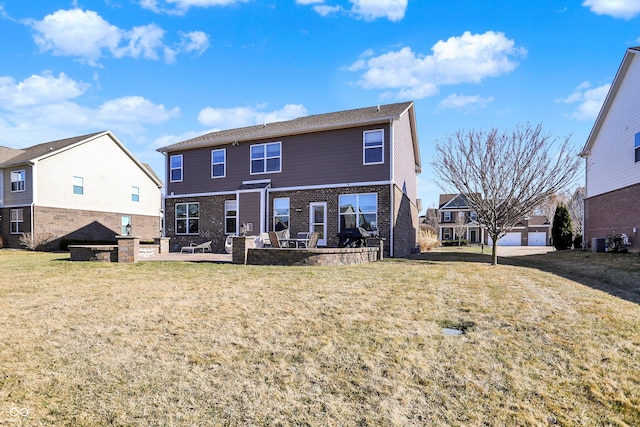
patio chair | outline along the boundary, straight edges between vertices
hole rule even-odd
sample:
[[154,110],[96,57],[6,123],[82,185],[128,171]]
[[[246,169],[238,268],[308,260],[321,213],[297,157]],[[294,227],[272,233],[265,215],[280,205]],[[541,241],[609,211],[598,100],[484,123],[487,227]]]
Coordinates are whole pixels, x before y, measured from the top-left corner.
[[316,248],[317,246],[320,234],[319,232],[314,232],[310,234],[309,239],[307,243],[307,248]]
[[269,237],[269,240],[272,248],[281,248],[278,235],[277,233],[273,231],[269,231],[268,233]]
[[297,243],[299,248],[300,247],[307,248],[310,236],[310,233],[306,232],[298,232],[296,236]]
[[208,241],[200,244],[193,244],[193,243],[188,246],[186,246],[182,247],[180,253],[185,253],[183,252],[192,253],[196,253],[194,252],[201,250],[204,254],[206,250],[208,252],[212,252],[211,246],[212,242],[212,241]]

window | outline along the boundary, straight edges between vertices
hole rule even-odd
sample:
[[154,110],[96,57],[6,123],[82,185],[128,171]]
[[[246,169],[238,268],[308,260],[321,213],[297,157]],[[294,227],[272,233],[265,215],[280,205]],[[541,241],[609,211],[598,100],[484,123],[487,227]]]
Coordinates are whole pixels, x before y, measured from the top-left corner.
[[365,131],[363,135],[363,163],[366,165],[384,163],[383,148],[383,130],[377,130],[373,131]]
[[126,215],[122,215],[124,216],[121,216],[121,235],[125,236],[125,235],[129,234],[129,233],[131,229],[127,230],[127,226],[131,226],[131,216]]
[[369,194],[352,194],[339,196],[339,216],[340,232],[345,228],[361,227],[368,231],[372,231],[377,230],[377,193],[371,193]]
[[237,204],[236,200],[229,200],[225,202],[225,234],[229,235],[230,234],[235,234],[237,231]]
[[453,231],[449,228],[443,228],[443,239],[447,240],[451,239],[451,235],[452,235],[451,231]]
[[443,212],[443,222],[451,222],[451,212],[445,211],[447,212]]
[[132,186],[131,189],[131,200],[134,202],[139,202],[140,191],[138,186]]
[[74,176],[73,179],[73,194],[82,195],[84,194],[84,179],[81,177]]
[[183,155],[174,155],[170,157],[170,182],[181,182],[183,179]]
[[176,204],[176,234],[198,234],[199,230],[199,203],[180,203]]
[[261,144],[251,146],[250,158],[251,160],[251,174],[256,174],[276,172],[281,172],[281,145],[280,141],[275,143]]
[[20,170],[16,171],[11,171],[11,192],[16,192],[25,191],[25,170]]
[[273,210],[274,214],[274,231],[281,231],[289,228],[290,224],[290,209],[289,198],[274,198],[274,206]]
[[640,162],[640,133],[636,133],[635,136],[635,162]]
[[19,234],[23,232],[23,215],[24,209],[10,209],[10,234]]
[[212,160],[211,173],[211,177],[214,178],[225,177],[226,173],[225,163],[226,159],[226,149],[218,149],[216,150],[212,150],[211,154]]
[[472,221],[476,221],[477,219],[477,213],[475,211],[471,211],[470,214],[470,220]]

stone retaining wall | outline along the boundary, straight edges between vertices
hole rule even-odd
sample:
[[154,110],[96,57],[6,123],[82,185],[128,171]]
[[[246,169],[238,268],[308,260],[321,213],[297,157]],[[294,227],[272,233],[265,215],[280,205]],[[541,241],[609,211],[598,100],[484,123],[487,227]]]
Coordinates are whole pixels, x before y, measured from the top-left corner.
[[327,266],[350,265],[377,261],[379,258],[379,248],[367,247],[359,248],[319,248],[315,249],[261,248],[248,249],[246,264],[251,265],[276,265],[287,266],[296,265]]

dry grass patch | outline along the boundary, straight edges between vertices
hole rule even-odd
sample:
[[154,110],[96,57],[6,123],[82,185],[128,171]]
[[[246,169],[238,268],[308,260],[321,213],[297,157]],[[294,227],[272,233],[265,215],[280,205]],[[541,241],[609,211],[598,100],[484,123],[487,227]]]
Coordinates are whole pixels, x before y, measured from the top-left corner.
[[[4,280],[0,292],[0,423],[16,421],[10,408],[28,408],[28,416],[19,420],[26,425],[542,425],[552,422],[562,425],[640,425],[640,313],[638,305],[550,273],[528,267],[464,262],[394,260],[351,267],[268,267],[178,263],[99,264],[67,262],[64,255],[0,251]],[[464,336],[445,336],[441,327],[451,324],[469,325]]]

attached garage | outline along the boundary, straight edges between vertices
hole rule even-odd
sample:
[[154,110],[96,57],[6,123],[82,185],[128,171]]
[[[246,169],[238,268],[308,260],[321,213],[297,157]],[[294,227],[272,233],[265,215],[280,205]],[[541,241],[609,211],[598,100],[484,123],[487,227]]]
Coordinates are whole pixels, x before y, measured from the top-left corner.
[[[522,246],[521,237],[521,232],[510,232],[498,240],[497,245],[500,246]],[[489,236],[489,245],[492,245],[492,240]]]
[[546,246],[547,244],[546,239],[547,241],[547,233],[545,232],[529,232],[528,235],[528,246]]

